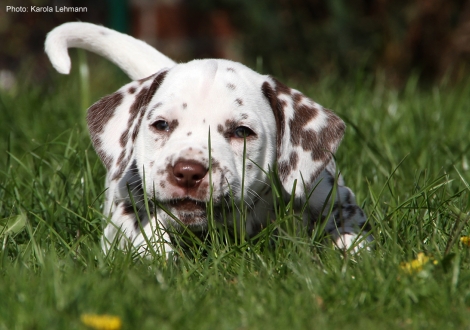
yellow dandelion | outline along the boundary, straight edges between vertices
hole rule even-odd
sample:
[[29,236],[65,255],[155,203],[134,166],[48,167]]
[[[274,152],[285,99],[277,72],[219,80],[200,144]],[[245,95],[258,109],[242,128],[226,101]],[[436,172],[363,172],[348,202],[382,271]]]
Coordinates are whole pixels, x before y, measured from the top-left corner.
[[423,269],[424,265],[428,263],[430,261],[430,257],[427,256],[423,253],[418,253],[417,258],[409,262],[404,262],[400,264],[401,269],[410,274],[418,273],[419,272]]
[[470,236],[462,236],[460,239],[461,243],[467,246],[470,246]]
[[82,314],[80,318],[83,324],[91,328],[98,330],[117,330],[121,329],[122,323],[120,317],[109,315]]

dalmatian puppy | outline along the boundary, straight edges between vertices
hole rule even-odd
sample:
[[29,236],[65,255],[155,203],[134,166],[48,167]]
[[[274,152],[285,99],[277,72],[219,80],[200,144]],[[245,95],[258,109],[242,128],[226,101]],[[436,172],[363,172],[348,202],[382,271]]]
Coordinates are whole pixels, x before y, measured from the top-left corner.
[[209,208],[215,219],[237,230],[244,228],[248,236],[253,236],[275,218],[271,171],[276,168],[286,202],[293,198],[298,210],[305,209],[301,216],[304,226],[310,229],[323,223],[323,227],[339,248],[356,250],[373,239],[361,231],[367,225],[364,213],[356,203],[354,195],[337,172],[333,156],[344,134],[345,124],[339,117],[299,92],[268,76],[259,74],[239,63],[220,59],[206,59],[177,64],[144,42],[103,27],[81,22],[63,24],[48,34],[45,49],[53,65],[59,72],[67,74],[71,68],[67,49],[71,47],[83,48],[101,55],[112,61],[126,72],[133,81],[95,103],[88,110],[87,121],[94,148],[107,169],[105,212],[109,215],[102,241],[102,247],[106,252],[113,243],[124,249],[129,245],[145,255],[150,247],[164,254],[171,251],[172,232],[188,228],[196,234],[207,229]]

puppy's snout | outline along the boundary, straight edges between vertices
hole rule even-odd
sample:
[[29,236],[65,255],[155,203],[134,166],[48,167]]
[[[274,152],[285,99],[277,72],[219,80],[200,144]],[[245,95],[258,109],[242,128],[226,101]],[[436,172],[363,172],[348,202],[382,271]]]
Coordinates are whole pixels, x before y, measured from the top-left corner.
[[205,166],[200,163],[196,161],[186,160],[179,160],[173,167],[173,175],[175,179],[177,185],[183,188],[193,188],[198,186],[207,174],[208,170]]

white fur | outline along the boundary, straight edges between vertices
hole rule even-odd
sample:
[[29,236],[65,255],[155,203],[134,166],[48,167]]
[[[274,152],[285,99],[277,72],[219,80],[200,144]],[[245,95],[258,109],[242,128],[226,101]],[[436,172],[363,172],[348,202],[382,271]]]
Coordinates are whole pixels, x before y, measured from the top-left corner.
[[67,52],[68,48],[82,48],[98,54],[110,60],[122,69],[132,80],[136,80],[144,78],[156,72],[165,67],[172,67],[176,63],[144,42],[110,29],[92,24],[80,22],[72,22],[63,24],[51,31],[47,36],[45,43],[45,50],[51,61],[55,69],[62,74],[67,74],[70,72],[71,62]]

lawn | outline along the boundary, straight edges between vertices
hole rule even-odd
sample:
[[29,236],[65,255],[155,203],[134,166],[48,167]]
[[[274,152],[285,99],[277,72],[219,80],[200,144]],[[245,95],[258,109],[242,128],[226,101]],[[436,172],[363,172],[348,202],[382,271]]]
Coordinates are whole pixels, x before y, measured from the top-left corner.
[[[349,126],[336,156],[339,167],[369,218],[376,241],[372,251],[353,255],[342,253],[321,237],[296,236],[287,231],[289,215],[278,220],[276,235],[269,227],[257,241],[236,244],[215,228],[211,233],[212,240],[198,244],[174,260],[140,258],[130,253],[115,251],[107,256],[102,254],[99,244],[105,172],[91,146],[85,123],[85,108],[101,97],[112,92],[126,82],[125,76],[109,64],[94,58],[88,70],[94,74],[88,79],[76,68],[71,76],[60,76],[51,69],[46,83],[34,85],[26,74],[16,89],[0,93],[0,329],[88,329],[80,319],[84,314],[115,315],[122,321],[122,329],[395,329],[426,329],[470,328],[470,247],[460,239],[470,235],[470,172],[469,167],[470,141],[470,81],[422,87],[412,76],[402,89],[391,89],[383,78],[360,75],[344,80],[334,76],[325,77],[316,83],[282,80],[339,114]],[[425,255],[422,264],[410,262]]]

